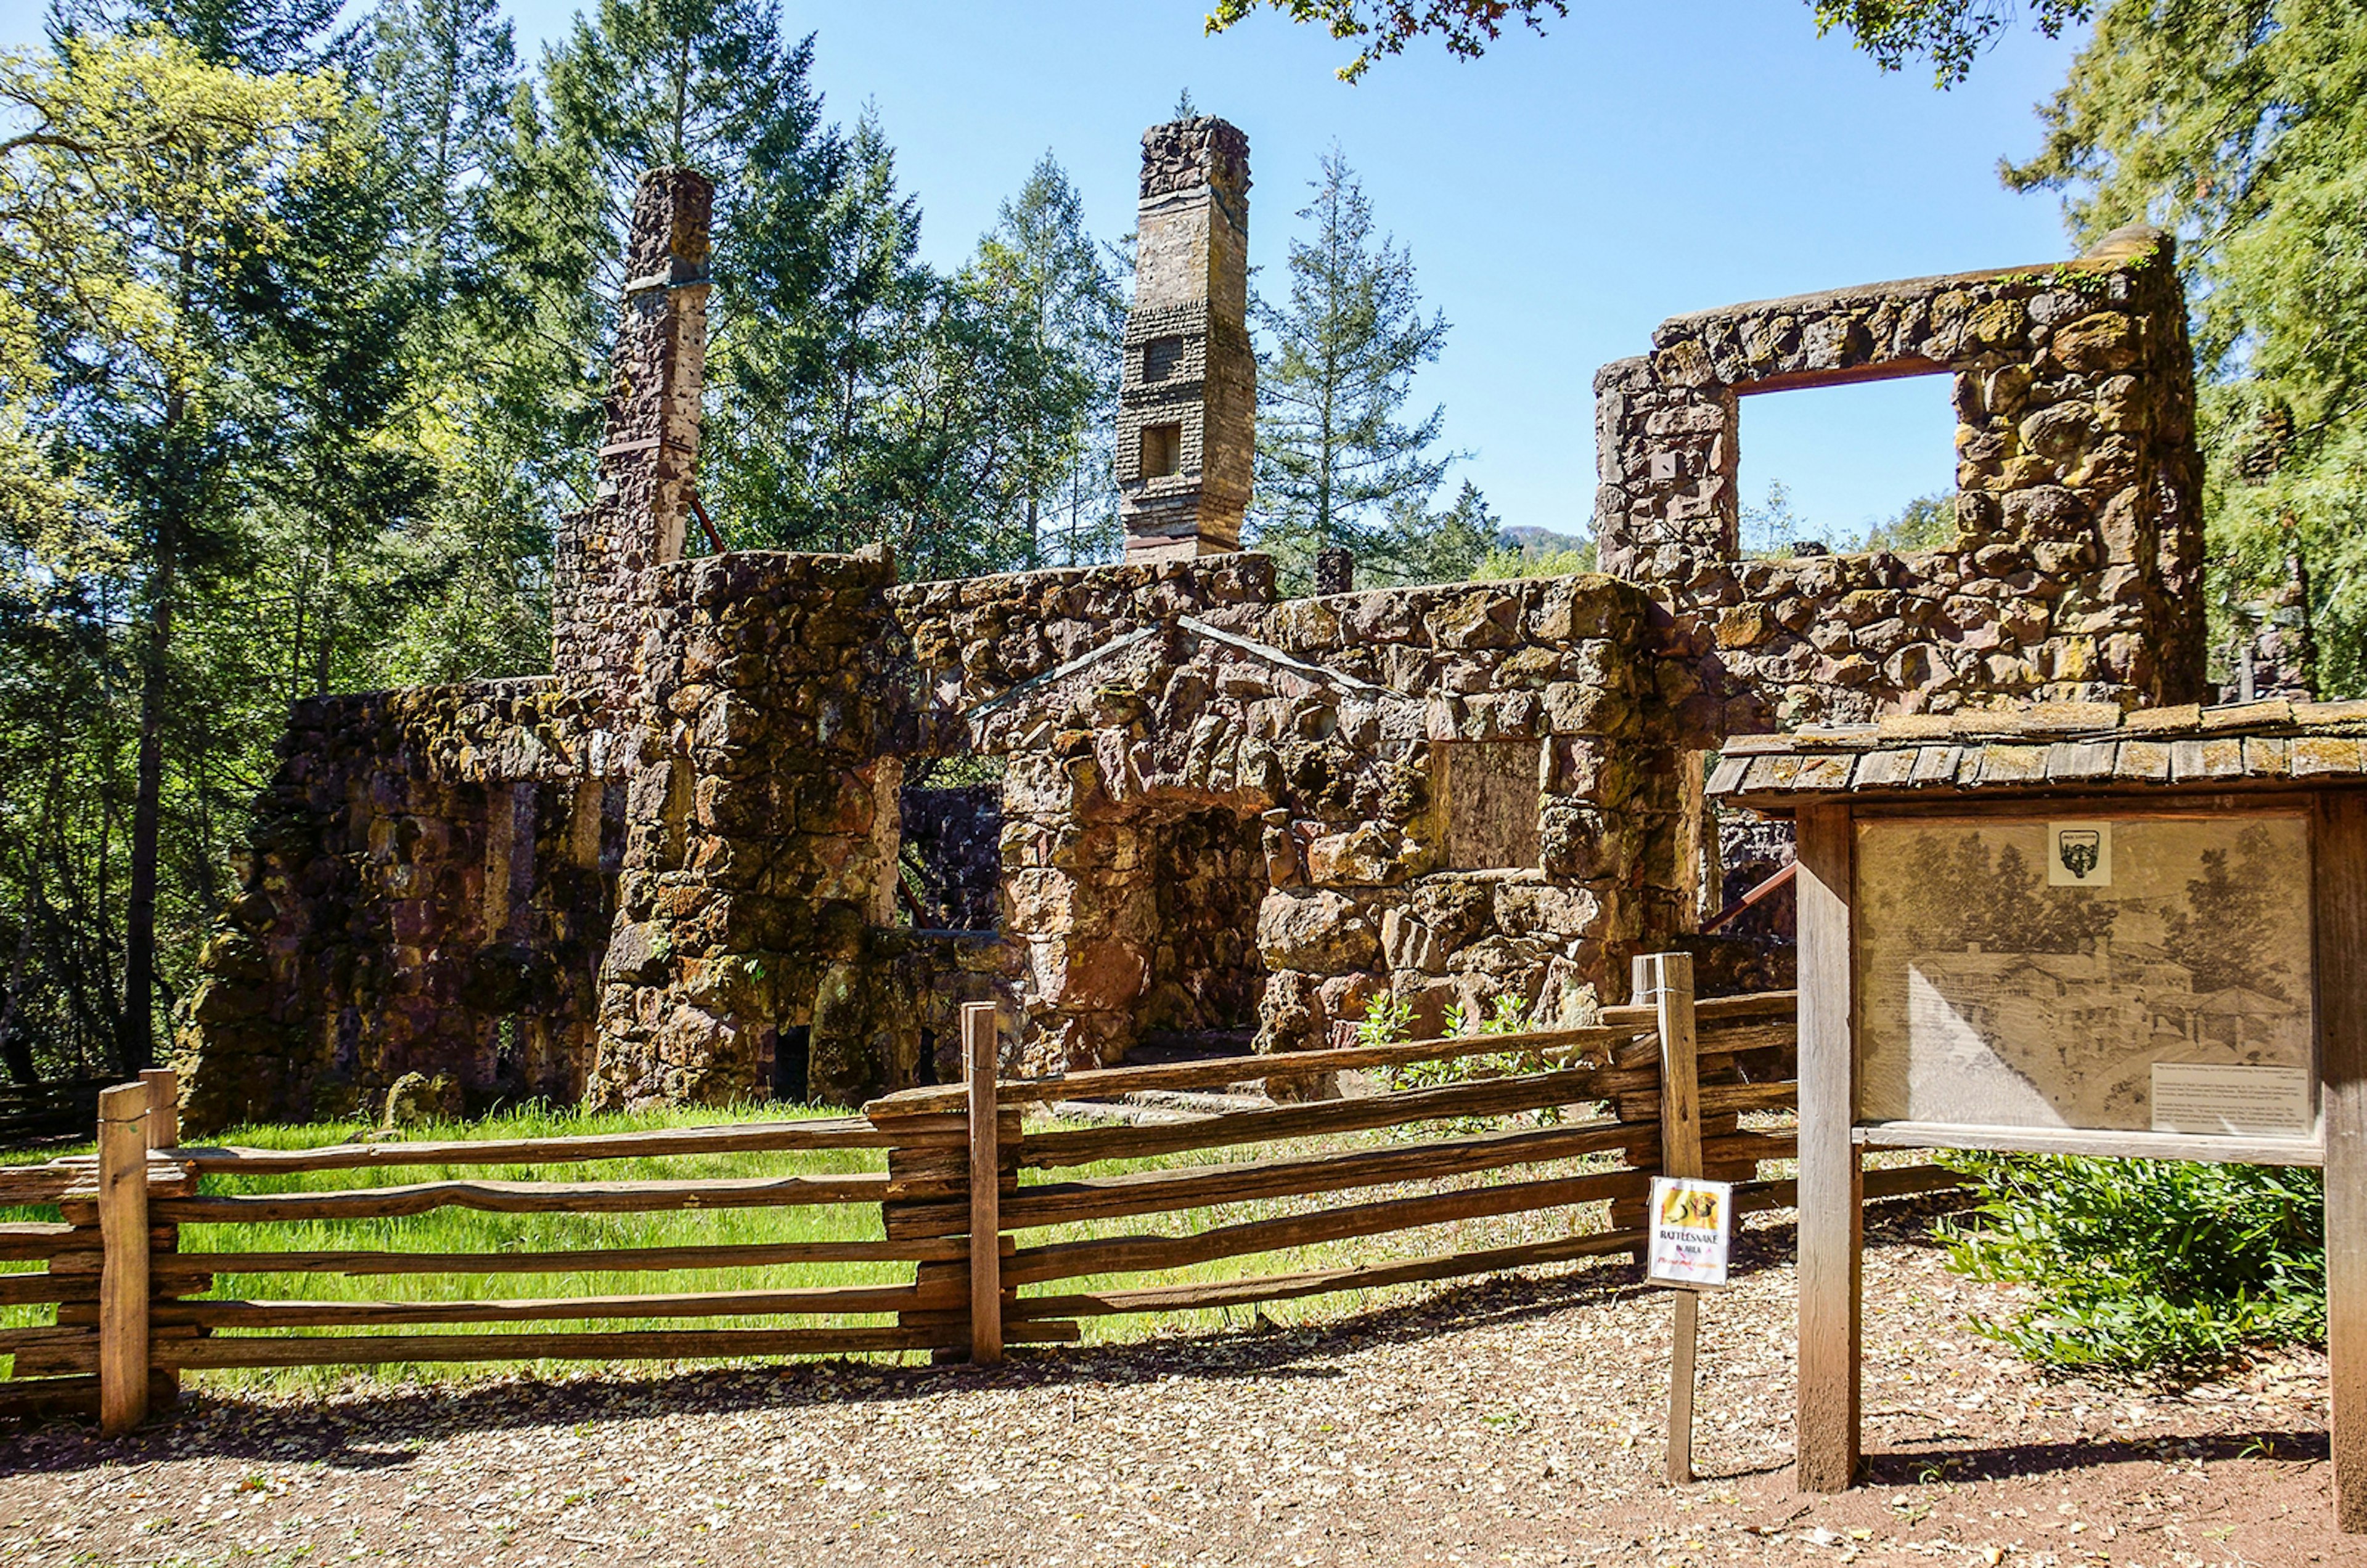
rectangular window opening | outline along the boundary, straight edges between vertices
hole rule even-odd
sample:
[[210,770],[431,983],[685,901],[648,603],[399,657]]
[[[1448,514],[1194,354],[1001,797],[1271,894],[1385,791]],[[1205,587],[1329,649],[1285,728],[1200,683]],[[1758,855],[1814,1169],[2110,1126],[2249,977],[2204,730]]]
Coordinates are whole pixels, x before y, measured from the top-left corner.
[[1956,431],[1954,377],[1945,372],[1745,395],[1739,399],[1738,497],[1740,554],[1760,558],[1884,549],[1903,553],[1954,547],[1955,543]]
[[900,835],[895,922],[919,930],[949,932],[992,932],[1000,927],[1002,795],[1002,764],[1000,758],[963,755],[914,761],[907,765],[900,795]]
[[1151,339],[1143,347],[1143,379],[1147,384],[1163,381],[1175,376],[1180,369],[1184,356],[1184,339],[1178,334]]
[[1141,437],[1141,473],[1145,479],[1176,477],[1182,472],[1182,425],[1172,423],[1144,426]]

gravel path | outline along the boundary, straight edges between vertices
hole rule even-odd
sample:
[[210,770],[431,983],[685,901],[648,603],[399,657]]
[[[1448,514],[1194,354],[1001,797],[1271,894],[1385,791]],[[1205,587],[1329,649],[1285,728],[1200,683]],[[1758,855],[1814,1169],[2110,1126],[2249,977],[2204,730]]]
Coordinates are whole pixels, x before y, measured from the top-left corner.
[[1789,1479],[1793,1287],[1787,1225],[1757,1229],[1745,1244],[1763,1263],[1705,1304],[1697,1461],[1710,1478],[1679,1490],[1659,1482],[1670,1308],[1615,1264],[1493,1280],[1304,1330],[1246,1325],[1237,1333],[1042,1356],[990,1371],[840,1365],[365,1389],[328,1398],[201,1394],[152,1430],[116,1443],[73,1426],[0,1435],[0,1568],[56,1564],[723,1564],[1678,1563],[1971,1563],[2143,1568],[2361,1562],[2367,1549],[2330,1532],[2321,1357],[2282,1356],[2184,1395],[2042,1380],[1961,1326],[1967,1313],[2008,1305],[2002,1292],[1950,1277],[1917,1218],[1875,1225],[1867,1254],[1867,1485],[1840,1498],[1802,1499]]

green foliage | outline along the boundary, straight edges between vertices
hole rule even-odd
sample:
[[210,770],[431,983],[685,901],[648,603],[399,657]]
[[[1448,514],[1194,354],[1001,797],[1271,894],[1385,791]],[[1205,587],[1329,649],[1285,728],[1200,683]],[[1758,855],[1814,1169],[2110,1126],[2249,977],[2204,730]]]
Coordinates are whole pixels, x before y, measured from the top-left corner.
[[1595,540],[1559,534],[1535,526],[1503,530],[1498,542],[1470,574],[1475,580],[1502,580],[1594,573],[1599,570]]
[[[1515,1050],[1405,1064],[1387,1070],[1392,1089],[1428,1088],[1549,1070],[1550,1065],[1538,1052]],[[1518,1034],[1529,1028],[1527,1003],[1519,996],[1506,992],[1494,998],[1487,1012],[1459,1002],[1449,1009],[1444,1033],[1449,1038]],[[1359,1032],[1360,1043],[1387,1044],[1404,1041],[1410,1020],[1410,1007],[1387,994],[1370,1003]],[[1559,1108],[1548,1108],[1536,1113],[1537,1121],[1549,1125],[1561,1120]],[[1376,1010],[1385,1010],[1383,1025],[1368,1039],[1366,1031],[1374,1027]],[[1475,1125],[1487,1119],[1465,1119]]]
[[1871,528],[1863,543],[1864,549],[1903,553],[1950,548],[1956,541],[1955,494],[1943,491],[1911,499],[1894,517]]
[[1764,497],[1757,503],[1746,502],[1739,508],[1738,529],[1744,555],[1760,558],[1790,558],[1795,543],[1817,541],[1836,549],[1887,550],[1901,553],[1950,547],[1955,540],[1955,499],[1953,492],[1939,492],[1908,500],[1893,517],[1871,526],[1863,540],[1818,534],[1819,525],[1797,513],[1789,487],[1780,479],[1770,480]]
[[[1436,513],[1410,499],[1392,506],[1387,525],[1375,544],[1375,552],[1359,565],[1375,584],[1407,584],[1460,581],[1488,575],[1489,563],[1501,554],[1502,525],[1476,486],[1467,479],[1460,487],[1453,505]],[[1506,573],[1510,575],[1541,575],[1545,573]]]
[[1337,73],[1344,81],[1356,82],[1378,57],[1401,53],[1408,42],[1434,32],[1451,52],[1463,59],[1476,59],[1501,38],[1504,21],[1514,15],[1534,31],[1543,32],[1545,18],[1567,17],[1567,0],[1218,0],[1206,25],[1210,33],[1225,30],[1262,8],[1280,11],[1294,22],[1324,25],[1333,38],[1355,42],[1361,52]]
[[1810,525],[1795,513],[1788,486],[1779,479],[1770,480],[1763,500],[1757,503],[1744,502],[1738,510],[1738,530],[1743,554],[1754,558],[1788,557],[1795,543],[1811,538]]
[[2042,110],[2047,138],[2036,156],[2004,171],[2012,186],[2061,190],[2074,228],[2086,240],[2134,220],[2150,220],[2179,235],[2203,388],[2198,426],[2206,461],[2211,610],[2215,624],[2285,581],[2289,556],[2299,555],[2310,570],[2326,694],[2367,693],[2367,11],[2336,0],[2117,0],[2104,8],[2066,85]]
[[878,122],[829,126],[809,82],[812,46],[787,39],[765,0],[606,0],[527,74],[493,0],[389,0],[349,18],[334,0],[60,0],[50,51],[0,55],[0,761],[20,784],[0,805],[0,1068],[18,1080],[108,1069],[148,1056],[186,984],[296,697],[549,669],[550,551],[559,516],[590,502],[628,198],[643,166],[685,157],[719,182],[704,491],[731,543],[844,548],[886,538],[914,574],[1093,559],[1114,547],[1115,500],[1104,422],[1124,305],[1115,261],[1086,234],[1074,190],[1048,158],[965,268],[941,276],[914,259],[920,216]]
[[1976,1327],[2048,1368],[2182,1379],[2221,1368],[2252,1347],[2323,1340],[2325,1326],[2322,1188],[2315,1171],[2286,1168],[2091,1158],[1965,1154],[1946,1161],[1975,1179],[1982,1199],[1975,1221],[1947,1227],[1951,1267],[1965,1274],[2027,1285],[2037,1299],[2009,1321],[1976,1320]]
[[1369,999],[1356,1032],[1359,1045],[1371,1049],[1402,1043],[1409,1039],[1412,1015],[1411,1005],[1390,990],[1382,992]]
[[1467,484],[1454,509],[1433,515],[1429,502],[1458,454],[1435,450],[1444,422],[1443,406],[1410,423],[1401,421],[1417,371],[1439,356],[1449,327],[1441,311],[1424,318],[1410,256],[1377,230],[1362,186],[1335,146],[1321,160],[1311,201],[1297,214],[1314,232],[1288,245],[1289,291],[1285,304],[1257,301],[1252,309],[1261,334],[1254,543],[1275,556],[1285,583],[1304,590],[1317,552],[1329,547],[1352,548],[1372,581],[1387,582],[1464,575],[1483,558],[1497,528],[1476,490]]
[[[1839,28],[1885,71],[1899,71],[1909,59],[1922,58],[1931,62],[1936,87],[1946,88],[1965,80],[1976,59],[2016,19],[2013,0],[1811,0],[1819,37]],[[2059,38],[2067,28],[2085,22],[2094,10],[2094,0],[2030,0],[2029,23],[2045,38]]]
[[[0,1010],[0,1048],[13,1077],[95,1064],[144,1066],[153,1050],[161,930],[185,929],[220,859],[204,826],[223,793],[211,735],[238,734],[252,705],[199,699],[190,671],[208,611],[236,597],[255,542],[255,437],[304,399],[305,367],[285,363],[256,319],[281,302],[311,299],[319,234],[343,208],[337,192],[367,178],[366,141],[336,70],[255,73],[221,63],[195,44],[145,23],[122,35],[64,31],[55,51],[0,53],[0,423],[17,446],[0,457],[13,507],[0,521],[0,640],[12,680],[0,717],[0,759],[43,784],[0,802],[14,852],[0,857],[0,875],[13,885],[11,985]],[[44,994],[28,1002],[20,976],[31,971]]]
[[1095,243],[1086,227],[1081,197],[1059,163],[1047,151],[1016,197],[1002,205],[996,228],[981,240],[976,259],[961,273],[962,285],[984,310],[1008,321],[1020,371],[1002,412],[1012,450],[997,496],[1002,526],[1026,567],[1082,565],[1115,558],[1120,539],[1113,473],[1115,429],[1106,412],[1116,400],[1127,304],[1125,287],[1109,248]]
[[[1400,54],[1410,42],[1433,34],[1454,56],[1475,60],[1501,39],[1506,23],[1515,20],[1542,34],[1546,19],[1567,17],[1567,0],[1217,0],[1206,24],[1209,33],[1223,31],[1261,9],[1276,10],[1295,22],[1323,25],[1333,38],[1355,43],[1360,52],[1337,73],[1350,83],[1360,79],[1377,58]],[[1933,66],[1935,85],[1944,88],[1965,80],[1974,61],[2015,18],[2012,0],[1811,0],[1819,36],[1839,28],[1887,72],[1900,69],[1909,59],[1928,59]],[[2041,34],[2053,39],[2091,14],[2094,0],[2032,0],[2029,21]]]

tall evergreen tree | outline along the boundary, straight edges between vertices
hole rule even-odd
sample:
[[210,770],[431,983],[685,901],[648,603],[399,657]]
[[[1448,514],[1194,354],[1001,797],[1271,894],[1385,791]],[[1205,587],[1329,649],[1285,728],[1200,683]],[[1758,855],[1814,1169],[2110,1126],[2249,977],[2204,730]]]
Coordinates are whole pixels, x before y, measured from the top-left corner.
[[507,139],[510,100],[517,86],[513,26],[500,17],[497,0],[382,0],[374,20],[369,81],[381,119],[388,157],[402,187],[402,218],[425,270],[438,279],[475,255],[482,243],[481,211],[487,181]]
[[1381,579],[1407,583],[1464,581],[1476,575],[1504,545],[1503,525],[1475,484],[1466,479],[1450,506],[1435,513],[1410,496],[1392,510],[1375,563]]
[[899,189],[892,146],[868,109],[850,135],[819,137],[804,185],[735,250],[739,308],[726,308],[710,341],[710,376],[719,389],[708,427],[719,460],[707,482],[723,496],[732,542],[844,550],[883,538],[910,548],[918,531],[908,515],[900,528],[890,513],[922,504],[925,488],[909,469],[916,452],[899,438],[892,370],[925,346],[916,323],[940,304],[936,281],[918,261],[920,214],[917,199]]
[[1111,442],[1127,297],[1109,256],[1086,230],[1081,197],[1048,150],[1015,197],[1006,200],[965,277],[968,288],[1010,316],[1027,362],[1022,378],[1026,403],[1018,424],[1014,500],[1025,512],[1014,527],[1026,566],[1075,565],[1107,558],[1117,544],[1117,515]]
[[1287,581],[1304,581],[1317,550],[1344,547],[1379,561],[1417,553],[1419,534],[1428,526],[1427,503],[1458,454],[1438,450],[1444,406],[1409,423],[1402,419],[1416,371],[1437,358],[1449,328],[1442,311],[1425,316],[1409,253],[1376,232],[1370,203],[1336,146],[1322,157],[1310,202],[1297,214],[1314,232],[1288,246],[1289,291],[1285,304],[1259,301],[1254,311],[1261,333],[1255,540],[1278,557]]
[[77,36],[108,37],[147,27],[175,37],[209,63],[267,74],[284,72],[308,73],[356,63],[362,30],[358,23],[340,26],[344,0],[51,0],[48,28],[53,45]]
[[2206,460],[2214,616],[2283,579],[2289,555],[2304,556],[2320,626],[2320,682],[2329,694],[2367,692],[2367,12],[2339,0],[2119,0],[2103,10],[2065,86],[2043,110],[2048,137],[2037,157],[2006,170],[2010,185],[2063,190],[2072,225],[2087,239],[2135,220],[2150,220],[2179,233],[2203,387],[2200,414]]

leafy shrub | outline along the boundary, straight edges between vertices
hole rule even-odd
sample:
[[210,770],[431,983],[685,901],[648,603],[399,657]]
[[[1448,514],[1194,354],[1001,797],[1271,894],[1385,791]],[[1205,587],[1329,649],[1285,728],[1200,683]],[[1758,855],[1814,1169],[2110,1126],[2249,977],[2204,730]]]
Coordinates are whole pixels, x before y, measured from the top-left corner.
[[1382,1047],[1401,1043],[1410,1038],[1412,1015],[1411,1005],[1388,990],[1368,999],[1365,1013],[1357,1027],[1358,1043],[1365,1047]]
[[[1510,1051],[1398,1065],[1387,1070],[1391,1090],[1430,1088],[1548,1070],[1551,1065],[1535,1051]],[[1449,1011],[1444,1032],[1448,1038],[1519,1033],[1528,1027],[1526,1002],[1516,996],[1499,995],[1486,1016],[1458,1004]],[[1411,1005],[1387,992],[1369,1001],[1358,1029],[1359,1044],[1378,1046],[1400,1043],[1410,1037]],[[1485,1131],[1500,1123],[1503,1118],[1456,1118],[1451,1125],[1461,1131]],[[1560,1107],[1548,1107],[1533,1113],[1539,1124],[1556,1124],[1562,1119]]]
[[2007,1323],[1976,1318],[1973,1326],[2045,1368],[2185,1379],[2224,1367],[2248,1347],[2323,1339],[2326,1320],[2322,1190],[2317,1172],[2298,1168],[2125,1159],[1956,1154],[1945,1162],[1974,1179],[1982,1200],[1971,1223],[1943,1226],[1952,1269],[1976,1277],[2033,1286],[2037,1302]]

